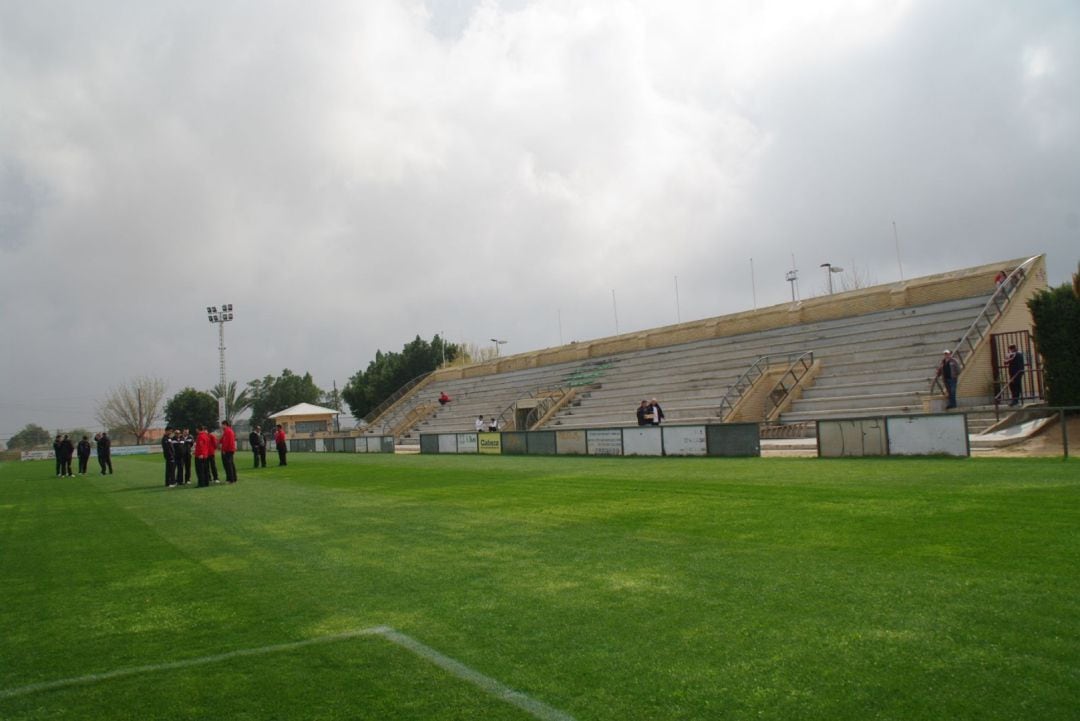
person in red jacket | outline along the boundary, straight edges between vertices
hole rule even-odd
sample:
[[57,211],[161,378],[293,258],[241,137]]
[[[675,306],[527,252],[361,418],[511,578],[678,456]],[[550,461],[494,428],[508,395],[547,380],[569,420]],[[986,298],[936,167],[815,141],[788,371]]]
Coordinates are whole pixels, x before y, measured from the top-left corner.
[[214,483],[220,483],[215,454],[219,444],[217,437],[211,433],[208,433],[209,445],[208,460],[207,458],[209,473],[210,477]]
[[209,475],[208,460],[210,452],[210,435],[204,426],[198,426],[194,445],[195,467],[198,487],[207,487],[209,484]]
[[227,419],[222,422],[222,429],[220,443],[222,453],[223,465],[227,482],[231,484],[237,482],[237,473],[234,458],[237,447],[235,434],[230,422]]
[[285,433],[281,425],[279,423],[276,427],[274,438],[277,452],[279,457],[279,466],[286,466],[287,446]]

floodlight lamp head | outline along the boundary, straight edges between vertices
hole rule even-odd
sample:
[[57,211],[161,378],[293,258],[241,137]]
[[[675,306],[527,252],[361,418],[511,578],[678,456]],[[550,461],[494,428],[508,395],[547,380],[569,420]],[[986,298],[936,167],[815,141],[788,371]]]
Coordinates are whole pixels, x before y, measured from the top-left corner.
[[830,266],[829,270],[830,270],[831,273],[839,273],[843,272],[843,268],[839,266]]

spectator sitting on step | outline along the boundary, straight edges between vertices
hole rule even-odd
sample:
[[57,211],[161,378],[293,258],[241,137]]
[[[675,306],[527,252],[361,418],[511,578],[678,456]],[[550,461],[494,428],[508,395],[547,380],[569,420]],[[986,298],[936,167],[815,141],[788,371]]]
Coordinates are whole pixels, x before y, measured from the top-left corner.
[[438,401],[441,406],[445,406],[447,404],[452,400],[450,396],[447,395],[445,391],[442,391],[439,396]]
[[642,400],[636,411],[637,422],[638,426],[648,425],[651,420],[649,403],[645,400]]
[[475,429],[477,433],[483,432],[485,428],[484,420],[482,415],[478,415],[475,422]]
[[498,422],[495,417],[492,417],[489,422],[488,427],[489,432],[498,432]]

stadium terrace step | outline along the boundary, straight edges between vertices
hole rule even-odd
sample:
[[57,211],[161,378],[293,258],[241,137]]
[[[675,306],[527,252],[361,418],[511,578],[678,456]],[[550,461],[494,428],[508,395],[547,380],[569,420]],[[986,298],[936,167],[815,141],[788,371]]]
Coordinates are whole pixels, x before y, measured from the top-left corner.
[[[759,358],[766,355],[799,354],[812,349],[821,369],[814,383],[805,388],[782,418],[783,422],[810,422],[818,418],[911,413],[919,412],[942,349],[956,343],[986,303],[988,294],[964,298],[718,338],[713,338],[495,374],[440,382],[425,388],[411,404],[429,402],[442,390],[455,399],[408,433],[415,438],[419,432],[472,432],[477,415],[488,420],[541,389],[564,388],[571,382],[579,384],[577,397],[547,423],[550,428],[633,426],[637,406],[642,399],[659,398],[668,423],[714,423],[726,390]],[[403,402],[400,414],[407,413],[409,404]]]

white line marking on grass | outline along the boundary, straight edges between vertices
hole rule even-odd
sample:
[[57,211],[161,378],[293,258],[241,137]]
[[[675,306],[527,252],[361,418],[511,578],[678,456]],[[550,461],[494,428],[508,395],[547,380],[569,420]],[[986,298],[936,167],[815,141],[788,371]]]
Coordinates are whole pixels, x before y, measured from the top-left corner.
[[283,651],[287,651],[308,646],[373,635],[379,635],[390,629],[380,626],[307,639],[299,641],[249,649],[243,649],[207,656],[171,662],[133,667],[48,682],[42,682],[0,691],[0,699],[24,695],[37,692],[93,683],[138,674],[179,669],[223,661],[239,657],[260,655]]
[[0,700],[38,692],[94,683],[139,674],[179,669],[219,662],[240,657],[262,655],[367,636],[379,636],[448,672],[452,675],[475,686],[493,696],[525,711],[541,721],[575,721],[573,717],[511,688],[483,674],[388,626],[376,626],[298,641],[255,648],[239,650],[173,662],[146,665],[46,682],[41,682],[0,691]]
[[513,689],[490,677],[486,676],[398,631],[387,627],[379,635],[425,659],[460,679],[466,681],[496,697],[527,712],[541,721],[574,721],[573,717]]

